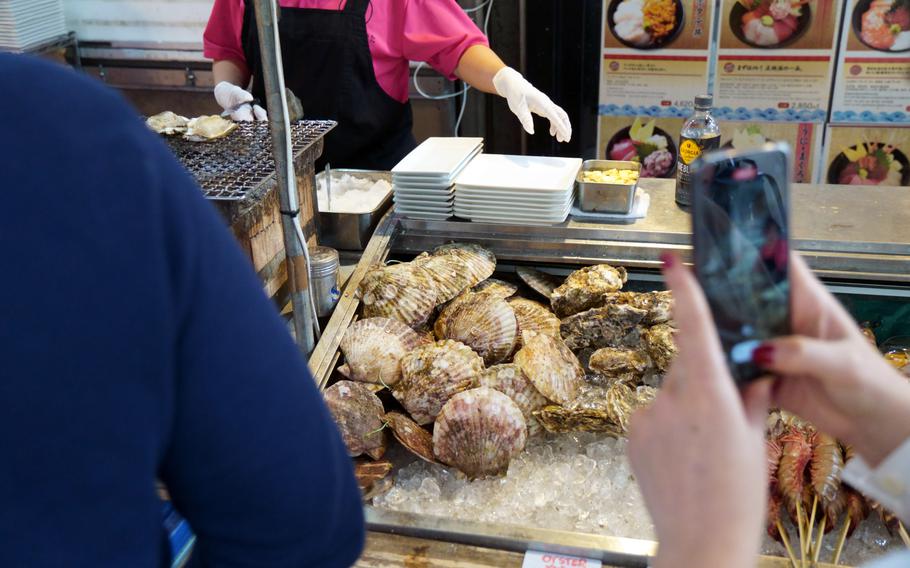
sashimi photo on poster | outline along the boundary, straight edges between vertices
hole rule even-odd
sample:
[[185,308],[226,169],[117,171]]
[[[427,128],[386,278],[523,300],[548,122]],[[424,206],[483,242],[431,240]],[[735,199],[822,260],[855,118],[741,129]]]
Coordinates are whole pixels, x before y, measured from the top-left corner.
[[838,58],[838,69],[832,99],[832,123],[880,123],[910,124],[910,0],[850,0],[850,7],[844,19]]
[[743,150],[758,148],[769,142],[786,142],[792,150],[792,181],[798,183],[810,183],[814,182],[821,149],[823,125],[810,123],[759,122],[755,121],[720,121],[721,148]]
[[642,163],[641,177],[662,178],[674,178],[678,156],[677,141],[684,119],[670,118],[612,116],[601,116],[598,135],[598,159],[633,161]]
[[864,127],[832,125],[828,127],[826,138],[826,169],[824,181],[830,184],[865,186],[873,185],[882,186],[910,186],[910,128],[887,126]]

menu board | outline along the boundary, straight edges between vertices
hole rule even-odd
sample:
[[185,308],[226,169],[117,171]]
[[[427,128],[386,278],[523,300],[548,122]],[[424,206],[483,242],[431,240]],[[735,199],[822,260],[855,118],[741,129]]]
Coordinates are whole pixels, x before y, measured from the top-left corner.
[[677,143],[684,119],[676,118],[641,116],[637,117],[625,116],[600,116],[599,138],[597,159],[637,161],[642,164],[641,177],[675,178],[678,153]]
[[832,122],[910,124],[910,0],[850,0],[847,14],[844,20],[838,57],[839,61],[832,104]]
[[833,72],[836,36],[843,0],[723,0],[719,21],[720,39],[717,54],[715,85],[715,113],[720,119],[802,122],[822,122],[826,120]]
[[910,127],[880,126],[871,126],[865,127],[832,125],[828,127],[826,138],[825,169],[822,181],[830,184],[853,185],[910,186]]
[[600,115],[611,115],[670,117],[684,117],[691,114],[695,96],[706,93],[708,88],[714,1],[710,0],[604,0],[603,53],[600,88]]
[[745,150],[759,147],[768,142],[785,142],[790,146],[792,153],[792,181],[798,183],[814,183],[820,155],[823,125],[812,123],[799,123],[744,121],[721,121],[721,148],[734,148],[738,150]]

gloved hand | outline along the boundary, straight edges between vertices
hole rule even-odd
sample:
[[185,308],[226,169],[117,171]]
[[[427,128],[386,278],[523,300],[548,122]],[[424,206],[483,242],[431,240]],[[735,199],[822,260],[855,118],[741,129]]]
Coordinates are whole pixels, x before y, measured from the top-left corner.
[[263,121],[267,120],[267,111],[257,104],[249,104],[254,98],[251,93],[237,86],[225,81],[217,83],[214,89],[214,96],[219,105],[226,111],[231,110],[231,119],[238,122],[255,120],[259,121]]
[[567,142],[571,139],[572,131],[570,120],[566,112],[558,106],[546,95],[537,89],[518,72],[512,68],[506,67],[496,73],[492,80],[494,86],[498,94],[507,99],[510,110],[517,116],[525,130],[530,134],[535,134],[531,112],[550,120],[550,136],[555,136],[559,142]]

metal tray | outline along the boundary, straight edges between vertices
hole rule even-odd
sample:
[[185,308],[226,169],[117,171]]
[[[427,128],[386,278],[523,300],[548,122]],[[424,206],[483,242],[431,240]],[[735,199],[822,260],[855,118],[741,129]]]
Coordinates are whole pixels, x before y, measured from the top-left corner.
[[588,182],[583,181],[583,174],[588,171],[613,169],[641,171],[641,163],[630,161],[602,160],[586,160],[576,178],[579,189],[579,203],[581,211],[626,214],[632,210],[637,182],[629,185]]
[[[373,211],[362,213],[347,213],[319,212],[319,241],[321,245],[328,246],[339,250],[360,251],[365,249],[379,221],[392,205],[392,191],[385,197]],[[391,172],[385,171],[349,169],[332,169],[332,180],[341,175],[346,174],[375,181],[384,180],[391,184]],[[325,172],[320,172],[316,177],[316,188],[325,175]]]

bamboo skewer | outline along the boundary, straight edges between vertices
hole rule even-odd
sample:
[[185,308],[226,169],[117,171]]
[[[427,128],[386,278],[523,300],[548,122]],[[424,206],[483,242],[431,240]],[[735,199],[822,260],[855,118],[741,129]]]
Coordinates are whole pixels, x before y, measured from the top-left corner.
[[791,562],[793,568],[798,568],[798,564],[789,540],[787,532],[784,528],[779,518],[776,522],[777,528],[787,552]]
[[898,521],[898,531],[904,544],[910,549],[910,536],[907,531],[902,522]]
[[813,503],[806,533],[807,535],[807,542],[805,543],[806,549],[806,556],[811,559],[812,558],[813,546],[814,529],[818,503],[818,497],[816,493],[813,498]]
[[821,521],[817,539],[815,543],[814,554],[813,552],[812,559],[813,563],[817,563],[819,559],[820,554],[825,533],[826,523],[827,519],[827,515],[824,515]]
[[851,524],[851,520],[849,516],[847,516],[844,523],[843,527],[839,535],[838,541],[835,549],[832,563],[836,565],[839,564],[839,561],[850,525]]
[[797,522],[800,544],[800,566],[805,566],[805,526],[803,520],[804,516],[799,498],[796,501]]

